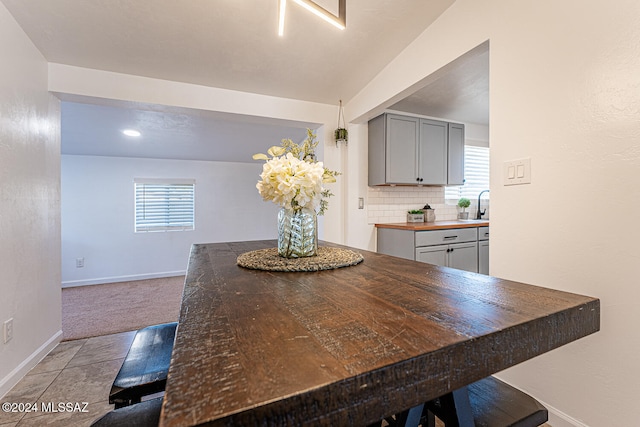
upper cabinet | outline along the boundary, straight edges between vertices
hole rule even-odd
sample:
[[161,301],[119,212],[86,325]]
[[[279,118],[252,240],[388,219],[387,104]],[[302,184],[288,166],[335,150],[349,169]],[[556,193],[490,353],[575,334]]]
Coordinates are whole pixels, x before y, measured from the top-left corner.
[[465,140],[464,133],[465,129],[463,124],[453,123],[448,123],[448,160],[447,185],[464,185],[464,152]]
[[462,185],[464,180],[464,125],[411,116],[386,113],[369,121],[369,185]]

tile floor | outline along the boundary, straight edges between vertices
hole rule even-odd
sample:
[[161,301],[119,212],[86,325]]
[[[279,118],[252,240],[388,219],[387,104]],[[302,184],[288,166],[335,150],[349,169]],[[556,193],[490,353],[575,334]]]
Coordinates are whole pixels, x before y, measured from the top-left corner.
[[[88,427],[96,419],[114,408],[108,402],[108,393],[120,367],[134,338],[135,331],[84,339],[62,342],[53,350],[14,387],[4,398],[0,399],[0,403],[35,403],[38,408],[37,412],[23,413],[7,413],[0,410],[0,427]],[[58,403],[80,403],[80,409],[85,409],[83,401],[87,403],[85,412],[42,412],[42,404],[46,408],[52,401],[55,407]],[[552,427],[545,423],[542,427]]]
[[[62,342],[52,351],[0,401],[0,403],[35,403],[39,411],[27,413],[7,413],[0,410],[0,427],[54,426],[65,427],[81,427],[90,426],[92,422],[114,408],[108,402],[108,396],[111,386],[135,335],[135,331],[84,339]],[[43,402],[46,410],[52,401],[55,407],[59,403],[80,403],[80,409],[84,409],[82,402],[87,402],[86,412],[42,412]]]

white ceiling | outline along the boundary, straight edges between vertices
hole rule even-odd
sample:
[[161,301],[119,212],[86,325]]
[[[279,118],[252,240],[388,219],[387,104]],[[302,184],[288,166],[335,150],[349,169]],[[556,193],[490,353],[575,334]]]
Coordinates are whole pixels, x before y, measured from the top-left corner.
[[[412,41],[452,4],[455,0],[347,0],[346,30],[342,31],[321,20],[293,2],[288,3],[284,38],[277,35],[277,0],[108,0],[1,0],[47,60],[51,62],[276,96],[338,105],[340,98],[346,103]],[[162,157],[185,156],[192,158],[239,161],[256,147],[265,147],[267,139],[290,137],[295,140],[310,123],[259,122],[252,118],[205,114],[201,112],[168,110],[153,106],[111,104],[99,106],[97,99],[63,103],[63,150],[68,153]],[[394,108],[456,121],[488,124],[488,59],[487,55],[442,75],[418,94],[396,104]],[[106,138],[132,121],[142,127],[144,142],[133,147],[128,141]],[[335,13],[338,0],[317,0],[318,4]],[[227,151],[229,146],[239,149],[236,155]],[[185,147],[193,151],[185,155]],[[153,141],[153,150],[146,150]]]
[[420,114],[424,114],[453,121],[489,125],[489,42],[485,42],[439,70],[427,79],[427,86],[393,105],[389,109]]
[[[270,146],[279,144],[284,137],[299,142],[307,136],[307,128],[316,128],[318,124],[255,118],[244,116],[183,109],[173,109],[151,105],[132,107],[120,105],[101,105],[64,101],[61,106],[62,154],[111,156],[190,160],[207,160],[233,162],[252,162],[252,155],[259,152],[265,153]],[[141,132],[141,137],[128,137],[121,132],[125,129],[134,129]]]
[[[346,30],[342,31],[328,24],[293,2],[288,2],[284,37],[277,36],[278,0],[30,0],[1,0],[48,61],[52,62],[282,97],[332,104],[351,99],[389,62],[452,4],[455,0],[347,0]],[[330,11],[337,8],[338,0],[316,0]]]

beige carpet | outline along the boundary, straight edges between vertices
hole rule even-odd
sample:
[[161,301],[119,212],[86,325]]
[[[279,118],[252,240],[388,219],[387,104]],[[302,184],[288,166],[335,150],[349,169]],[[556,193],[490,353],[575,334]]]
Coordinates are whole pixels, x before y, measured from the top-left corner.
[[184,276],[116,283],[75,287],[62,289],[62,318],[63,340],[70,340],[111,334],[139,329],[146,326],[178,320],[181,299],[184,282]]

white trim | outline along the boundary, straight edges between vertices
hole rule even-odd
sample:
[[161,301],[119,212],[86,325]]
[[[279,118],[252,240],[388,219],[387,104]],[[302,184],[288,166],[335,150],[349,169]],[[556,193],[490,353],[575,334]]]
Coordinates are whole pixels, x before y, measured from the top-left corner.
[[192,185],[196,185],[196,180],[192,178],[134,178],[134,183],[147,184],[173,184]]
[[541,404],[547,408],[549,415],[549,419],[548,423],[554,427],[589,427],[588,425],[581,422],[566,414],[552,406],[538,399],[537,399]]
[[588,425],[581,422],[568,415],[533,395],[511,383],[500,377],[499,379],[505,382],[515,388],[523,392],[528,394],[535,399],[548,410],[549,417],[548,422],[551,426],[556,427],[589,427]]
[[50,338],[6,376],[0,380],[0,398],[2,398],[33,368],[61,341],[63,332],[59,330]]
[[62,288],[66,288],[79,286],[94,285],[112,283],[144,280],[158,278],[173,277],[186,275],[186,269],[181,271],[155,273],[123,276],[117,276],[102,278],[87,279],[62,282]]

